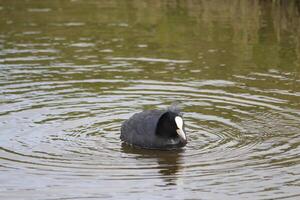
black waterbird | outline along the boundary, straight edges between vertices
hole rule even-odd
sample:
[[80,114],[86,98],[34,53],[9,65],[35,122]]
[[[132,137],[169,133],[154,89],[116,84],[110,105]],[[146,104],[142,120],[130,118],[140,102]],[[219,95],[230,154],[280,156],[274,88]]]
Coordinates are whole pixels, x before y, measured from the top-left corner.
[[148,110],[135,114],[130,118],[123,123],[121,129],[121,140],[130,145],[141,148],[154,149],[168,150],[181,148],[186,145],[187,141],[184,129],[184,125],[182,117],[179,110],[176,106],[172,106],[166,110]]

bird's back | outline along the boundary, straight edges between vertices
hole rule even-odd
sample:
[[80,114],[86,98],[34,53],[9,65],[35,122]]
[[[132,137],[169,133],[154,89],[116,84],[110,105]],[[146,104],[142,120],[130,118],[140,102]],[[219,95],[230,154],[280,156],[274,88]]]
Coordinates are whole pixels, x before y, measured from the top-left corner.
[[157,124],[160,118],[166,111],[156,110],[147,110],[149,111],[145,111],[138,113],[134,114],[134,115],[123,123],[121,129],[121,137],[120,135],[121,140],[129,144],[131,144],[137,146],[149,148],[155,147],[155,146],[157,142],[156,132],[155,134]]

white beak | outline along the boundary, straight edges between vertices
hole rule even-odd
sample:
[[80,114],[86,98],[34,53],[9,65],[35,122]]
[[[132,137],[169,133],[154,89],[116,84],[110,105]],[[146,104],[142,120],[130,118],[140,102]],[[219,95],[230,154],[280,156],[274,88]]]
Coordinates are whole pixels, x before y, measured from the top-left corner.
[[178,129],[176,131],[177,133],[182,139],[186,140],[186,136],[183,130],[183,121],[181,117],[177,116],[176,115],[175,120],[176,124]]
[[181,129],[177,129],[176,131],[179,136],[184,140],[186,140],[186,136],[183,130]]

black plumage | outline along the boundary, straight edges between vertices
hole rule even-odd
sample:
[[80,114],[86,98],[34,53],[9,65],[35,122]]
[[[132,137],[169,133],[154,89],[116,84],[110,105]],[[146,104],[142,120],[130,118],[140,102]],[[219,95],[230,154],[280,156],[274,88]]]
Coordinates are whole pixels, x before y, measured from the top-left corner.
[[134,114],[134,115],[123,123],[121,129],[121,140],[128,144],[136,147],[152,149],[176,149],[185,146],[187,142],[186,137],[182,138],[177,132],[178,128],[175,122],[175,117],[180,116],[180,111],[171,107],[167,110],[149,110]]

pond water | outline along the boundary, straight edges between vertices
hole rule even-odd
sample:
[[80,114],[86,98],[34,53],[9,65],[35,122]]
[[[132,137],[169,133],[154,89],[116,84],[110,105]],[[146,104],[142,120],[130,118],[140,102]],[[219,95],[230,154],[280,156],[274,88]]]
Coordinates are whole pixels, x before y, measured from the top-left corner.
[[[110,1],[56,0],[34,1],[0,0],[0,199],[222,199],[300,199],[300,193],[300,44],[300,5],[295,1],[248,1],[244,0],[204,1]],[[147,109],[160,109],[169,106],[173,102],[181,102],[189,143],[181,151],[153,151],[132,149],[122,144],[119,139],[121,123],[137,112]]]

